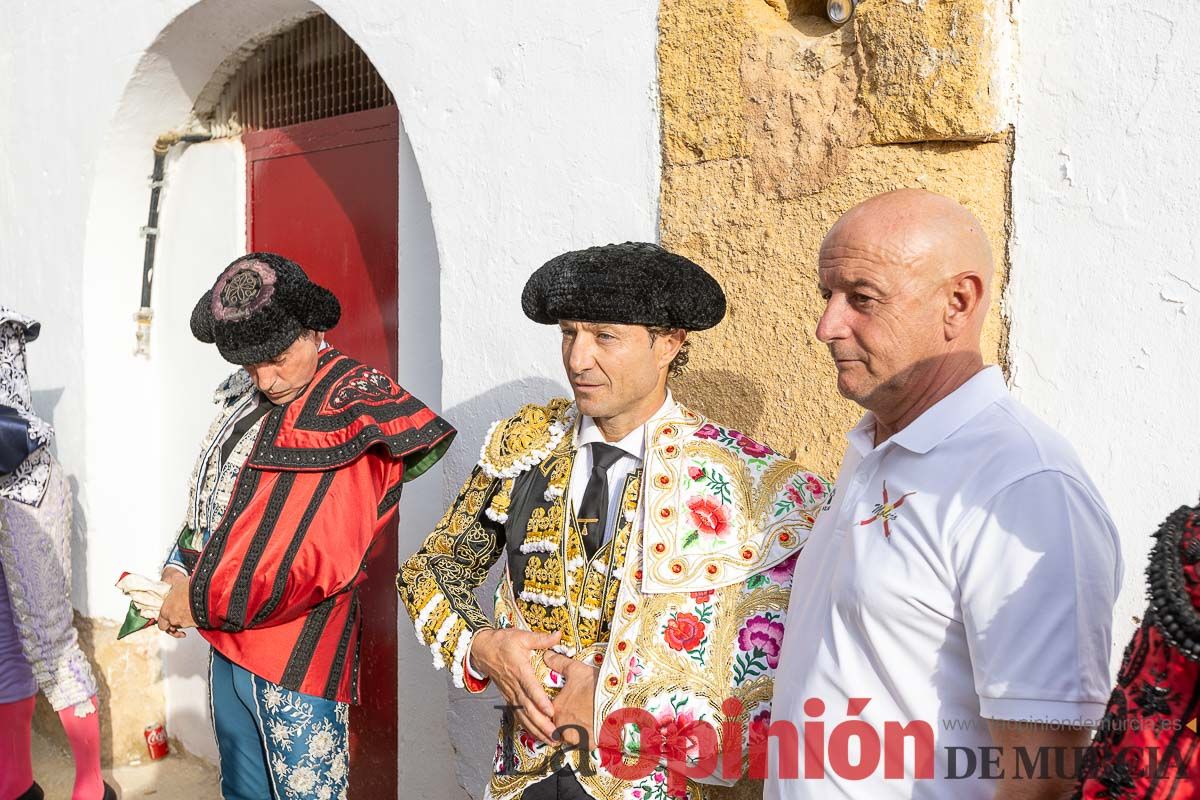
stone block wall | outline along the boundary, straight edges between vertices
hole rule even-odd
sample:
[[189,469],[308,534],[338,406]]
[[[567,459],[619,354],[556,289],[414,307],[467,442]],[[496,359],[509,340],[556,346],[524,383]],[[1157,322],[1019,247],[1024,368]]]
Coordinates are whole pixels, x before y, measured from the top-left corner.
[[824,234],[843,211],[876,193],[900,187],[924,187],[959,199],[979,216],[990,236],[998,258],[996,301],[986,332],[988,358],[1004,362],[1005,330],[999,303],[1007,273],[1011,139],[1005,118],[1003,44],[1009,20],[1003,0],[863,0],[852,22],[838,29],[825,18],[823,0],[661,0],[659,65],[663,126],[663,174],[661,190],[661,237],[664,245],[692,257],[719,276],[730,298],[730,315],[717,329],[696,335],[690,371],[677,386],[681,398],[719,420],[760,437],[814,469],[834,476],[844,447],[843,433],[857,420],[859,410],[835,392],[835,370],[813,332],[823,306],[816,284],[817,252]]

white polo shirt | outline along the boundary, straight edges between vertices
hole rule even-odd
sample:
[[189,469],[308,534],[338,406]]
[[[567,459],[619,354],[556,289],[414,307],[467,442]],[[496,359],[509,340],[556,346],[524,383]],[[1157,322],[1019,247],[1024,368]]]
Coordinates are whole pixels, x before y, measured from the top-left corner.
[[[803,722],[824,722],[825,777],[806,777],[803,751],[800,758],[800,779],[781,779],[774,747],[765,800],[832,798],[986,800],[994,795],[995,781],[981,777],[980,748],[993,745],[986,719],[1097,724],[1110,692],[1111,616],[1122,573],[1118,536],[1104,504],[1068,443],[1009,396],[999,368],[989,366],[877,448],[874,444],[874,418],[869,412],[852,431],[832,504],[819,518],[797,564],[776,683],[772,720],[790,720],[803,737]],[[845,766],[859,764],[859,741],[835,730],[842,720],[865,720],[887,751],[889,723],[927,722],[933,735],[933,777],[915,780],[916,757],[913,739],[905,740],[902,777],[887,777],[884,756],[864,778]],[[825,704],[822,714],[806,718],[803,704],[812,697]],[[860,713],[847,712],[851,697],[869,700]],[[969,758],[955,747],[973,749],[977,768],[967,777]]]

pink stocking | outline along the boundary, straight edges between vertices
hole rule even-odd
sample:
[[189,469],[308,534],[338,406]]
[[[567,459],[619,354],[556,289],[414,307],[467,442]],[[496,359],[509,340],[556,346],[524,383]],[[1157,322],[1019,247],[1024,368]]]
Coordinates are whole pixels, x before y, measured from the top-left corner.
[[17,798],[33,785],[31,743],[31,727],[36,697],[32,697],[11,703],[0,703],[0,798]]
[[[74,707],[68,707],[57,712],[70,744],[75,764],[76,776],[71,800],[100,800],[105,793],[100,764],[100,744],[99,715],[97,710],[93,710],[84,716],[78,716]],[[90,701],[93,709],[98,709],[97,698],[93,696]]]

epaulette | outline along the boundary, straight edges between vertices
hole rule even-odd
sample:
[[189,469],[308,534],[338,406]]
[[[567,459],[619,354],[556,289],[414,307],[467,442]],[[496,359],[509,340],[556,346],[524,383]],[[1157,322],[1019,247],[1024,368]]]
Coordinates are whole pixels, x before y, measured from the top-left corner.
[[1170,515],[1155,534],[1157,541],[1151,552],[1146,572],[1147,577],[1150,612],[1147,616],[1151,618],[1168,644],[1193,661],[1200,661],[1200,603],[1193,597],[1193,593],[1200,595],[1189,572],[1200,562],[1200,509],[1182,506]]
[[244,368],[240,368],[222,382],[214,392],[213,401],[216,404],[226,403],[230,400],[241,396],[254,386],[253,380]]
[[513,482],[517,476],[545,460],[555,450],[572,427],[575,419],[575,409],[571,400],[564,398],[555,398],[545,405],[527,404],[514,416],[499,420],[490,427],[482,445],[478,465],[489,478],[502,481],[502,486],[494,495],[486,513],[489,518],[502,523],[506,521]]

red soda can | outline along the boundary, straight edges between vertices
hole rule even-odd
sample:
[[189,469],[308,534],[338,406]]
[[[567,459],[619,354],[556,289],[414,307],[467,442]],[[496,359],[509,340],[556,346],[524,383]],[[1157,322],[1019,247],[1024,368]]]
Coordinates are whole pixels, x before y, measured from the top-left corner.
[[164,758],[169,754],[169,746],[167,736],[163,724],[153,724],[145,727],[144,734],[150,759],[157,760]]

